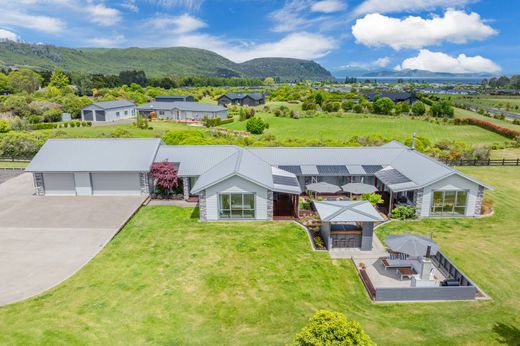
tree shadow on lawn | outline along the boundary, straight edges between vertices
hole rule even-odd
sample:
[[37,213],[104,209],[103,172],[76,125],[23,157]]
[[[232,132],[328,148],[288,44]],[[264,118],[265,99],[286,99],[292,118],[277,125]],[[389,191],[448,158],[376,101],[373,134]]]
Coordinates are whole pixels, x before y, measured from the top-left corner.
[[493,327],[493,331],[500,336],[497,339],[498,342],[509,345],[516,346],[520,345],[520,330],[518,327],[499,322],[497,322]]
[[190,216],[191,219],[199,219],[200,217],[200,210],[197,206],[196,208],[193,208],[193,210]]

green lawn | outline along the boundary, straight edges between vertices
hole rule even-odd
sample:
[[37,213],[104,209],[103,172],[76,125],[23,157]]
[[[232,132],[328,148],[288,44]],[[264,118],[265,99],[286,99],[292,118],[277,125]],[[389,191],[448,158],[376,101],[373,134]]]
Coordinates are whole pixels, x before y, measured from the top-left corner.
[[[294,119],[286,117],[276,117],[269,113],[258,112],[258,114],[269,122],[270,128],[265,132],[273,135],[278,139],[300,138],[311,139],[348,139],[354,136],[378,135],[391,139],[404,140],[411,137],[415,131],[418,136],[426,137],[434,142],[446,139],[462,141],[469,144],[484,144],[488,145],[507,142],[507,138],[475,126],[462,126],[435,124],[430,123],[421,118],[412,119],[411,117],[404,117],[350,114],[341,117],[325,116],[320,116],[312,118],[306,118]],[[246,122],[237,121],[223,126],[232,129],[245,130]]]
[[144,207],[106,248],[80,272],[60,286],[36,298],[0,309],[0,344],[34,345],[107,344],[278,345],[287,343],[316,309],[329,309],[344,312],[351,318],[359,320],[375,341],[382,345],[422,344],[429,345],[487,345],[503,343],[514,345],[520,342],[520,225],[520,179],[519,168],[463,168],[466,172],[494,186],[496,190],[489,194],[496,202],[496,215],[481,219],[441,219],[416,222],[393,222],[377,230],[380,235],[398,232],[434,233],[434,237],[452,260],[492,297],[491,301],[406,304],[371,304],[350,260],[331,260],[326,253],[311,252],[307,236],[301,228],[291,223],[199,223],[192,209],[168,207]]
[[24,161],[0,161],[0,168],[25,168],[28,164],[28,162]]
[[492,117],[487,117],[471,111],[463,109],[458,108],[454,108],[455,112],[455,117],[460,118],[473,118],[482,120],[496,124],[499,126],[512,129],[515,130],[520,131],[520,125],[512,124],[514,123],[510,120],[502,120],[496,119]]

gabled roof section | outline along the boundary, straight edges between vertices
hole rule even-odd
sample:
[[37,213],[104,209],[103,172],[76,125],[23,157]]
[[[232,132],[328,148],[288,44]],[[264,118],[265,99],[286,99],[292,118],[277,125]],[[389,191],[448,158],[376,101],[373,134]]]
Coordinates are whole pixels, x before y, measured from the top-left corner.
[[26,171],[33,172],[144,172],[149,171],[161,143],[161,139],[134,139],[49,139],[43,146],[27,167]]
[[227,108],[213,104],[206,103],[202,102],[190,102],[186,101],[172,102],[168,102],[156,101],[143,104],[137,107],[137,109],[145,111],[152,110],[175,110],[201,112],[213,112],[226,111]]
[[242,93],[238,92],[231,92],[223,95],[218,98],[224,97],[228,97],[228,98],[233,100],[242,99],[246,97],[249,97],[257,101],[262,99],[266,96],[262,93],[257,92],[253,93],[249,93],[243,92]]
[[314,205],[320,217],[321,221],[326,222],[340,223],[343,222],[377,222],[384,221],[383,217],[376,210],[368,201],[314,201]]
[[268,189],[273,189],[273,182],[271,166],[253,154],[244,149],[239,149],[236,153],[225,159],[200,176],[190,192],[197,193],[205,189],[229,178],[233,176],[238,176],[264,187]]
[[133,102],[126,100],[115,100],[113,101],[109,101],[95,102],[88,105],[82,108],[83,109],[95,108],[96,107],[107,110],[108,109],[112,109],[130,107],[135,107],[135,105]]

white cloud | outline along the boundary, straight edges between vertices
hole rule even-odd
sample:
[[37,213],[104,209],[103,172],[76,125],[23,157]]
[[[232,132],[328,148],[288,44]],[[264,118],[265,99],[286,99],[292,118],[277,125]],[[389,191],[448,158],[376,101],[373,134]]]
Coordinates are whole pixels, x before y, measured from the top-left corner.
[[192,10],[196,10],[200,9],[201,6],[204,1],[205,0],[146,0],[146,2],[163,7],[167,8],[180,7],[186,8]]
[[375,63],[378,67],[383,68],[387,66],[390,62],[390,58],[388,57],[383,57],[376,60],[375,59]]
[[198,18],[185,13],[179,16],[157,16],[152,18],[148,21],[148,25],[155,28],[155,29],[168,30],[172,31],[174,33],[185,33],[192,32],[198,30],[207,26],[205,22]]
[[15,33],[4,29],[0,29],[0,40],[8,40],[15,41],[19,40],[19,38]]
[[412,12],[430,10],[437,8],[452,8],[462,6],[468,3],[474,2],[477,0],[396,0],[366,0],[354,9],[353,14],[354,16],[358,16],[370,13],[385,13],[408,12]]
[[88,15],[90,21],[101,26],[113,26],[119,23],[122,19],[120,11],[114,8],[108,7],[102,4],[90,4],[85,7],[85,11]]
[[323,0],[312,4],[311,7],[311,11],[316,12],[327,13],[331,13],[340,11],[346,8],[346,4],[342,1],[336,0]]
[[127,0],[123,2],[119,5],[122,7],[136,13],[139,12],[139,8],[137,5],[135,0]]
[[440,44],[445,41],[453,43],[465,43],[471,40],[482,40],[497,33],[493,28],[485,24],[477,13],[467,13],[466,12],[450,9],[445,12],[444,17],[434,17],[430,20],[415,16],[410,16],[403,19],[388,17],[377,13],[373,14],[369,14],[362,18],[357,20],[352,28],[352,32],[357,42],[372,47],[385,46],[389,46],[396,50],[405,48],[418,49],[427,46]]
[[13,8],[7,9],[4,8],[4,10],[0,16],[0,25],[18,27],[30,29],[46,33],[52,33],[50,34],[61,32],[65,29],[65,23],[60,19],[48,16],[30,14],[17,10]]
[[111,48],[120,46],[122,43],[126,41],[126,38],[122,35],[116,35],[112,37],[96,37],[89,39],[86,41],[90,46]]
[[433,52],[423,48],[416,57],[409,58],[404,60],[401,65],[396,66],[395,70],[410,69],[414,69],[425,70],[435,72],[468,73],[476,73],[480,72],[497,73],[501,71],[501,67],[491,60],[480,56],[475,56],[471,57],[461,54],[456,57],[440,52]]

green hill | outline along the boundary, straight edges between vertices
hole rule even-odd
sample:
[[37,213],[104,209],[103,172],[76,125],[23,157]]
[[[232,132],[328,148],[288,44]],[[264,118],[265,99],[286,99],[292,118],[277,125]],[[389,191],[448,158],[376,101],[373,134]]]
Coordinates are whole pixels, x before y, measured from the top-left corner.
[[331,73],[315,62],[305,60],[281,58],[260,58],[237,64],[213,52],[201,49],[181,47],[165,48],[80,48],[76,49],[37,44],[32,44],[9,41],[1,41],[0,46],[0,66],[25,66],[37,69],[49,70],[58,67],[66,71],[76,71],[90,73],[115,74],[125,70],[144,70],[149,77],[158,77],[172,75],[184,76],[195,75],[226,77],[254,77],[263,78],[269,76],[292,80],[309,79],[321,80],[332,78]]

